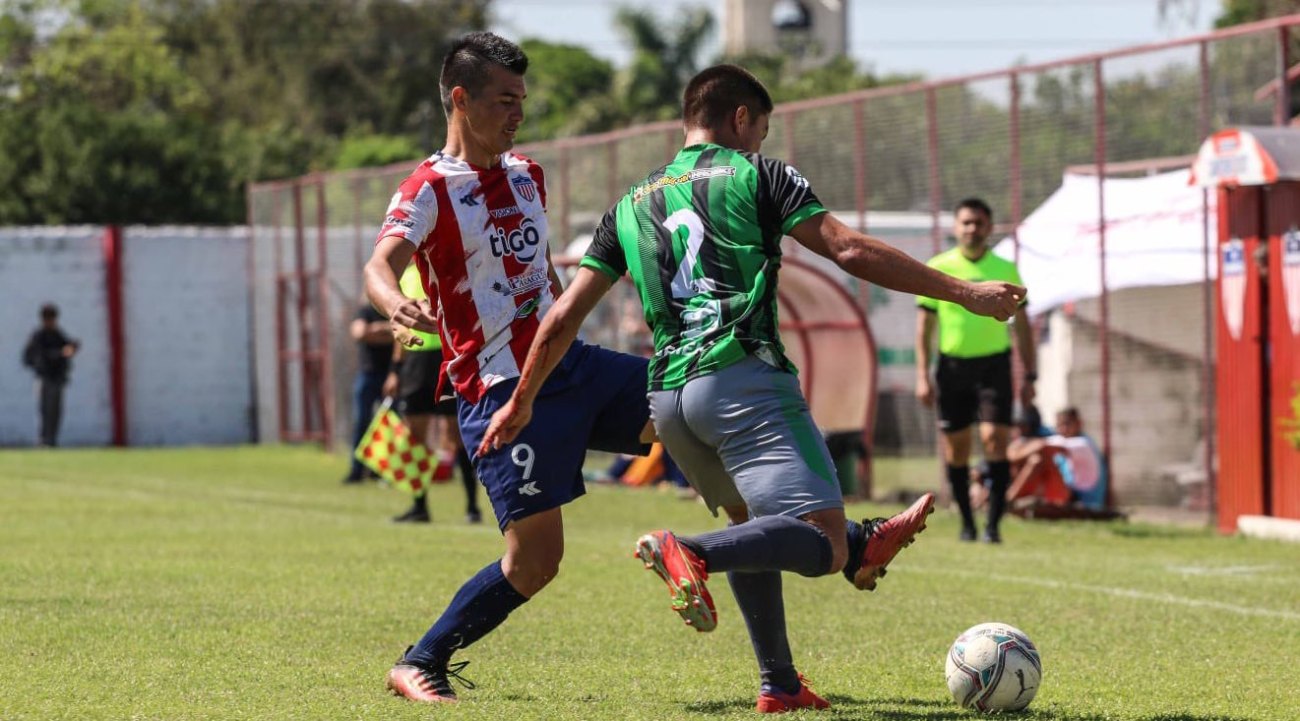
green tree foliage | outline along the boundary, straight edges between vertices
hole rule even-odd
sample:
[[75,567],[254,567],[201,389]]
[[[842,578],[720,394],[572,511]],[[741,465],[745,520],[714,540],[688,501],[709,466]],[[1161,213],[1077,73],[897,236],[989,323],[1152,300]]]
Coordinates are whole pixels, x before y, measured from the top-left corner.
[[609,97],[615,73],[612,65],[578,46],[552,43],[535,39],[525,39],[519,44],[529,57],[531,70],[527,77],[528,88],[527,117],[521,129],[521,141],[526,142],[608,129],[622,120]]
[[454,36],[486,26],[488,0],[324,0],[249,3],[244,0],[30,0],[0,3],[0,223],[113,222],[242,222],[245,182],[358,163],[418,157],[446,128],[436,89],[442,58]]
[[1292,14],[1300,11],[1300,3],[1296,0],[1223,0],[1221,14],[1215,19],[1215,28],[1224,28],[1245,23]]
[[687,82],[700,68],[698,58],[703,44],[713,30],[714,23],[709,11],[700,8],[686,11],[674,22],[666,23],[651,12],[636,6],[623,6],[615,14],[615,25],[633,48],[632,59],[628,67],[617,75],[613,96],[628,120],[661,120],[676,117],[679,112],[680,98]]
[[227,220],[230,198],[239,194],[222,162],[219,135],[204,120],[208,102],[198,84],[181,70],[176,55],[161,42],[162,29],[138,7],[131,7],[111,29],[101,32],[80,24],[69,24],[37,50],[32,16],[7,15],[8,57],[22,56],[25,61],[5,64],[0,73],[6,92],[0,99],[0,223],[174,222],[219,222]]

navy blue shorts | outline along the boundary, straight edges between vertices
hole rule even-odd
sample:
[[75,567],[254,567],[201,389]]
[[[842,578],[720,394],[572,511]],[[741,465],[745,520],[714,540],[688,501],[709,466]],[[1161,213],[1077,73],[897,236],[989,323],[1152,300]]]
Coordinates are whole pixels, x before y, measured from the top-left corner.
[[[473,458],[475,470],[487,492],[502,531],[510,522],[566,504],[586,493],[581,470],[587,449],[644,455],[650,447],[638,439],[649,418],[646,359],[575,342],[542,388],[534,403],[532,421],[510,445]],[[494,413],[508,401],[517,383],[517,378],[493,385],[476,405],[458,397],[458,419],[465,448],[473,453],[478,447]]]

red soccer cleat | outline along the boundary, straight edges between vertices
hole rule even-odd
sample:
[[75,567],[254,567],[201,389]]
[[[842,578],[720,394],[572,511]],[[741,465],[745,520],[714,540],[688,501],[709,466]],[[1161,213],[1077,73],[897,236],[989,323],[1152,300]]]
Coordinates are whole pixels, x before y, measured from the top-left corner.
[[703,561],[693,552],[678,542],[674,534],[668,531],[656,531],[641,537],[637,542],[635,555],[643,562],[646,568],[654,570],[668,586],[672,599],[672,608],[682,617],[686,624],[701,632],[713,631],[716,626],[716,609],[712,598],[705,585],[708,575]]
[[808,687],[807,680],[803,675],[799,674],[799,688],[796,694],[788,694],[769,684],[763,684],[757,701],[756,710],[760,713],[781,713],[806,708],[820,710],[830,708],[830,703],[819,696]]
[[387,688],[395,694],[416,702],[429,703],[458,703],[458,698],[450,683],[450,677],[454,676],[464,684],[467,689],[474,689],[474,683],[462,677],[459,672],[469,663],[465,661],[452,664],[446,669],[441,671],[412,663],[403,655],[388,673],[387,680]]
[[887,566],[901,549],[911,544],[919,533],[925,529],[927,517],[933,511],[934,493],[926,493],[906,510],[888,519],[879,518],[863,521],[867,538],[860,565],[853,578],[853,585],[860,590],[875,590],[877,579],[885,575]]

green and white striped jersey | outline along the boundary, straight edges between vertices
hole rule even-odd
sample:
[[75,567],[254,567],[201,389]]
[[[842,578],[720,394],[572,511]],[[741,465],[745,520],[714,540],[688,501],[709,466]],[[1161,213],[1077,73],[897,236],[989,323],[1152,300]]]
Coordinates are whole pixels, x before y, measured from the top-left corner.
[[773,159],[712,144],[684,147],[672,161],[635,186],[605,215],[581,264],[617,279],[626,271],[638,287],[647,323],[653,332],[655,353],[649,365],[649,387],[651,391],[673,389],[753,355],[776,367],[795,372],[793,364],[786,358],[778,333],[776,284],[781,260],[780,239],[798,223],[825,211],[804,177],[791,166]]

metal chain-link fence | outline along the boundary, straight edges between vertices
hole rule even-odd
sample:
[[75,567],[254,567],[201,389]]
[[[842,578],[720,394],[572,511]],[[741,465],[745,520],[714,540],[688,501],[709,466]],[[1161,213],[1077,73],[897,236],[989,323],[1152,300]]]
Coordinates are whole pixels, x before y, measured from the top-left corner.
[[[781,105],[775,111],[764,151],[799,167],[826,206],[846,221],[923,259],[947,247],[951,207],[965,196],[981,196],[993,205],[999,229],[1014,247],[1019,224],[1060,186],[1067,169],[1103,177],[1185,167],[1204,136],[1227,125],[1285,124],[1293,112],[1285,74],[1294,51],[1291,30],[1299,15],[1176,41],[953,79],[894,86]],[[1115,496],[1120,503],[1197,503],[1213,474],[1211,302],[1209,273],[1182,286],[1108,291],[1104,216],[1099,207],[1101,294],[1039,316],[1037,329],[1067,357],[1043,399],[1045,417],[1064,404],[1077,406],[1112,464]],[[248,220],[253,230],[255,301],[259,309],[256,326],[261,429],[265,438],[343,440],[347,426],[336,409],[346,409],[355,351],[344,330],[360,299],[360,271],[391,195],[414,164],[322,174],[250,187]],[[546,167],[552,252],[561,258],[570,244],[589,236],[601,214],[626,188],[674,155],[682,140],[680,125],[671,121],[519,148]],[[915,312],[912,298],[845,280],[871,321],[880,367],[877,454],[934,455],[934,418],[913,397]],[[618,345],[621,309],[594,316],[592,334]]]

